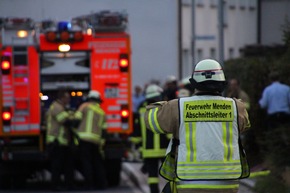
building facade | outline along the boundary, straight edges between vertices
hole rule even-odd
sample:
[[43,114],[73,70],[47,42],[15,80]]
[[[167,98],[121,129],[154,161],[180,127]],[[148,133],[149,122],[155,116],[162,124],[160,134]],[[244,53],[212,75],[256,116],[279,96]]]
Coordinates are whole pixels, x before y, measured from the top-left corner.
[[262,45],[270,45],[283,44],[283,25],[285,25],[287,20],[290,22],[290,0],[260,0],[261,2],[261,12],[260,19],[261,17],[260,24],[260,40],[259,40]]
[[[220,36],[219,31],[220,20],[218,16],[219,0],[183,0],[182,3],[182,47],[182,76],[184,77],[188,76],[188,72],[192,70],[194,64],[203,59],[208,58],[215,59],[220,61],[219,40]],[[234,58],[240,57],[240,49],[249,44],[257,44],[257,0],[224,0],[223,3],[223,27],[223,43],[224,61]],[[195,52],[191,52],[193,48]]]

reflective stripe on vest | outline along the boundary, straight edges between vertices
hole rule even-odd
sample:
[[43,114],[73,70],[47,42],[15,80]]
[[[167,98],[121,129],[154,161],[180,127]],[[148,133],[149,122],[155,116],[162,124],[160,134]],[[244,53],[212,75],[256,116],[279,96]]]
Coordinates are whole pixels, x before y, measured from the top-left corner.
[[180,115],[180,129],[179,127],[180,144],[178,148],[177,177],[182,180],[235,179],[241,178],[242,168],[240,158],[238,140],[239,135],[237,119],[238,119],[237,110],[235,103],[233,99],[216,96],[192,96],[194,97],[181,98],[179,101]]
[[64,128],[62,125],[59,129],[59,134],[58,136],[50,135],[48,134],[46,137],[46,141],[47,143],[51,143],[55,141],[56,138],[58,142],[61,145],[68,145],[68,140],[62,136],[64,136]]
[[172,156],[171,153],[167,153],[167,154],[164,161],[163,162],[160,168],[160,172],[159,170],[161,176],[166,179],[171,181],[172,180],[176,177],[175,168],[175,157]]
[[236,180],[226,180],[222,181],[177,181],[176,184],[178,189],[194,188],[194,189],[198,188],[205,189],[234,189],[234,188],[238,189],[239,185],[238,181]]
[[144,116],[146,109],[145,107],[141,107],[139,110],[140,122],[142,138],[142,154],[143,158],[152,158],[156,157],[165,156],[166,150],[167,149],[161,149],[160,146],[160,135],[155,133],[153,135],[153,149],[146,149],[147,137],[146,132],[146,128],[144,118]]
[[[77,131],[78,135],[80,138],[81,139],[92,141],[97,142],[95,143],[100,143],[101,139],[101,137],[100,135],[93,132],[93,126],[94,128],[93,121],[94,116],[95,112],[97,114],[104,115],[104,112],[98,107],[100,106],[95,104],[91,104],[87,106],[88,110],[85,118],[86,120],[86,126],[84,131]],[[97,124],[98,129],[103,129],[104,116],[101,116],[99,121],[98,122],[98,126]],[[75,115],[79,117],[83,117],[82,113],[78,111],[80,113]]]
[[[46,143],[51,143],[55,141],[57,138],[58,143],[61,145],[68,145],[68,139],[67,139],[64,137],[65,133],[65,129],[63,125],[61,125],[58,129],[59,131],[57,136],[50,133],[49,132],[46,136]],[[68,112],[64,111],[62,111],[55,116],[55,120],[58,122],[62,122],[63,121],[69,116]],[[51,124],[53,120],[52,115],[50,114],[48,115],[47,124],[47,130],[49,130],[53,129]],[[58,103],[54,103],[49,107],[49,111],[53,111],[55,107]]]

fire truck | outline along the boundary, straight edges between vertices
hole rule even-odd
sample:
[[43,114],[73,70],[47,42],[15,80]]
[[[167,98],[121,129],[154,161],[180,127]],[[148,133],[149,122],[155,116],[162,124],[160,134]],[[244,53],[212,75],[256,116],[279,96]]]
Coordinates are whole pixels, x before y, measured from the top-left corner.
[[105,140],[104,151],[108,180],[110,185],[118,185],[120,178],[121,162],[126,151],[127,138],[132,133],[131,76],[131,58],[130,36],[128,32],[128,19],[127,14],[122,12],[101,11],[73,18],[70,22],[49,20],[36,22],[29,18],[2,18],[0,23],[2,31],[0,41],[1,55],[1,94],[0,101],[2,106],[1,111],[2,117],[0,132],[0,185],[17,185],[25,182],[28,178],[32,178],[38,172],[48,168],[49,159],[46,152],[45,137],[46,133],[45,122],[45,114],[52,101],[56,99],[58,91],[64,89],[71,93],[71,103],[69,107],[73,112],[84,101],[89,90],[99,90],[103,101],[101,105],[106,114],[107,128],[107,136]]

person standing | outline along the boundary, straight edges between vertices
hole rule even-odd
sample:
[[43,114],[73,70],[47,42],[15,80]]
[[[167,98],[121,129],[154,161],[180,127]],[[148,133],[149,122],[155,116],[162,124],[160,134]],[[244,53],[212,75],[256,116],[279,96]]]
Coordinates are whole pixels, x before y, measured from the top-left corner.
[[[69,104],[70,100],[70,94],[66,91],[62,90],[58,92],[58,96],[56,100],[52,102],[47,113],[47,127],[46,140],[49,157],[51,162],[52,184],[52,188],[55,190],[60,190],[64,188],[70,189],[73,187],[74,173],[74,168],[73,164],[74,164],[73,154],[71,149],[69,145],[70,141],[70,134],[68,125],[69,123],[69,114],[65,107]],[[61,180],[61,176],[62,170],[64,170],[65,182],[66,187],[61,187],[62,185]]]
[[134,89],[135,92],[134,93],[132,97],[133,107],[133,111],[134,115],[136,112],[138,118],[138,108],[140,105],[145,99],[145,97],[141,86],[140,85],[136,85]]
[[75,114],[75,118],[80,121],[78,128],[76,132],[79,139],[79,156],[85,180],[86,188],[91,189],[97,188],[98,189],[105,189],[107,185],[105,168],[103,159],[101,153],[102,142],[104,133],[106,128],[105,113],[100,106],[101,101],[101,97],[99,92],[95,90],[91,90],[88,94],[88,101],[83,103],[78,109]]
[[240,82],[238,79],[234,78],[230,79],[227,92],[227,97],[241,99],[245,104],[248,111],[250,108],[250,102],[248,94],[245,91],[241,89]]
[[238,192],[238,179],[249,176],[249,169],[247,164],[246,157],[239,138],[240,133],[250,126],[250,124],[245,106],[240,100],[220,96],[225,88],[226,82],[223,70],[220,64],[216,60],[206,59],[196,64],[190,81],[195,91],[193,96],[167,101],[161,101],[147,106],[145,114],[145,122],[147,129],[159,134],[166,133],[173,133],[173,142],[168,147],[168,153],[165,160],[160,169],[160,174],[165,178],[173,182],[171,186],[166,186],[162,192],[195,193],[208,192],[217,193],[234,193]]
[[132,98],[133,110],[133,132],[130,136],[129,140],[132,142],[131,146],[133,157],[133,159],[137,160],[140,158],[139,154],[140,156],[139,150],[138,150],[142,140],[141,133],[140,125],[139,120],[139,114],[138,109],[140,105],[145,99],[145,97],[142,89],[141,86],[137,85],[135,87],[135,93],[134,93]]
[[143,168],[148,174],[148,183],[150,187],[150,193],[159,193],[159,178],[158,171],[159,163],[163,160],[165,156],[166,150],[169,140],[165,135],[161,135],[153,133],[146,129],[144,118],[144,114],[146,110],[146,105],[156,102],[162,99],[162,93],[163,89],[155,84],[150,84],[146,89],[145,96],[146,100],[141,104],[139,108],[140,120],[140,125],[142,136],[142,156],[144,164]]
[[263,90],[262,96],[259,102],[260,107],[267,110],[268,119],[268,128],[271,129],[276,128],[279,126],[290,122],[290,87],[287,85],[281,83],[279,79],[279,74],[275,71],[270,74],[270,79],[272,83]]
[[178,87],[178,83],[176,77],[172,75],[171,75],[167,77],[166,82],[163,93],[163,100],[169,101],[168,100],[176,99],[177,97]]

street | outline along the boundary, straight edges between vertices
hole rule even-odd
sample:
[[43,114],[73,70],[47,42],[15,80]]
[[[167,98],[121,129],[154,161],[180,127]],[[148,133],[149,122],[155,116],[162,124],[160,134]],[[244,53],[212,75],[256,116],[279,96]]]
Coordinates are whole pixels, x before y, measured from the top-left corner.
[[[81,193],[85,192],[92,193],[142,193],[142,192],[132,181],[129,176],[126,172],[122,171],[121,176],[121,181],[119,186],[117,187],[109,188],[105,190],[83,190],[63,191],[59,191],[57,192],[64,193],[70,193],[68,192]],[[54,193],[55,191],[48,190],[48,188],[47,186],[43,189],[39,187],[35,187],[35,186],[30,184],[29,187],[24,190],[23,189],[19,190],[0,190],[0,193],[32,193],[30,192],[37,193]]]
[[[126,174],[133,175],[135,176],[130,179],[134,179],[135,182],[134,182],[139,188],[140,193],[150,193],[149,188],[147,184],[146,179],[147,176],[143,174],[140,172],[141,164],[139,163],[130,163],[126,162],[124,163],[123,164],[123,172],[124,170]],[[254,181],[251,179],[244,179],[246,180],[241,180],[241,181],[238,193],[254,193],[251,189],[251,188],[254,184]],[[161,178],[160,179],[160,192],[164,186],[166,182],[166,181]]]
[[[147,176],[143,174],[140,170],[142,163],[138,162],[124,162],[122,165],[121,180],[120,185],[117,187],[109,188],[105,190],[85,190],[63,191],[59,191],[62,193],[70,193],[68,192],[81,193],[85,192],[92,193],[149,193],[149,188],[147,182]],[[32,184],[30,189],[30,187],[25,189],[17,190],[1,190],[0,193],[29,193],[33,192],[34,193],[52,193],[55,191],[50,191],[48,187],[42,188],[44,189],[37,187],[37,188],[32,186]],[[239,189],[238,193],[253,193],[250,188],[250,187],[254,185],[252,180],[247,179],[241,181],[240,189]],[[166,182],[166,181],[161,178],[160,179],[160,191],[161,191]]]

